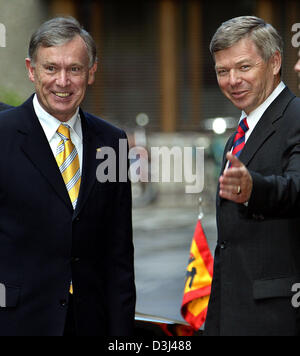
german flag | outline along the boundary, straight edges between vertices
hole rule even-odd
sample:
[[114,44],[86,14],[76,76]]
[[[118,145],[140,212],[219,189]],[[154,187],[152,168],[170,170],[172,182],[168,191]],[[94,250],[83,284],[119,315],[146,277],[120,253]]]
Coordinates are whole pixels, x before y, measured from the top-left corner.
[[201,222],[199,218],[197,223],[193,239],[190,250],[190,257],[186,274],[185,287],[181,309],[181,313],[183,317],[195,330],[199,330],[205,321],[207,313],[207,309],[210,295],[213,271],[213,260]]

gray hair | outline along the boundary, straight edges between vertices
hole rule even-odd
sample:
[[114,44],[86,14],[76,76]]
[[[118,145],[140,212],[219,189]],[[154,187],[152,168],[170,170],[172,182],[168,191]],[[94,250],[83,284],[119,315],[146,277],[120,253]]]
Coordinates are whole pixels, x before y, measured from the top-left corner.
[[64,45],[66,43],[70,41],[79,35],[82,38],[86,45],[89,58],[89,66],[90,68],[94,65],[97,60],[97,53],[96,46],[95,42],[90,34],[81,26],[77,20],[72,17],[56,17],[42,24],[38,30],[32,35],[29,46],[29,56],[33,66],[35,63],[37,50],[41,47],[48,47]]
[[271,25],[267,23],[262,19],[254,16],[240,16],[242,17],[237,17],[223,23],[218,29],[211,40],[210,47],[210,51],[213,56],[217,52],[231,47],[240,40],[248,37],[254,42],[262,58],[267,61],[278,51],[283,56],[283,40],[275,28]]

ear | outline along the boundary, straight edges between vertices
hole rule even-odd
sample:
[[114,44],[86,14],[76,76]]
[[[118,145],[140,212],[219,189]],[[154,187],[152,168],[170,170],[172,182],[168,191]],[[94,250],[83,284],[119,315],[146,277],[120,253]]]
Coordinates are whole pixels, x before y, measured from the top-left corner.
[[271,61],[273,69],[273,73],[274,75],[278,75],[280,72],[282,64],[282,59],[281,55],[279,51],[276,51],[274,55],[272,56]]
[[97,62],[89,69],[88,85],[92,85],[94,83],[95,79],[95,74],[97,70],[98,67]]
[[28,75],[30,80],[34,83],[35,81],[35,69],[33,65],[32,67],[31,59],[27,58],[25,60],[27,71],[28,69]]

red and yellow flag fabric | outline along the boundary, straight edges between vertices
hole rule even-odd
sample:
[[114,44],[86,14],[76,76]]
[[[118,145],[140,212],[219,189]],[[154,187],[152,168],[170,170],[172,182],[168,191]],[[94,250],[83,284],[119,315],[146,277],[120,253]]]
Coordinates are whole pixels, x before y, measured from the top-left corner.
[[199,330],[205,321],[207,313],[207,309],[210,295],[213,271],[213,258],[210,251],[202,225],[200,220],[198,220],[190,250],[190,257],[187,269],[185,287],[181,309],[181,313],[183,317],[195,330]]

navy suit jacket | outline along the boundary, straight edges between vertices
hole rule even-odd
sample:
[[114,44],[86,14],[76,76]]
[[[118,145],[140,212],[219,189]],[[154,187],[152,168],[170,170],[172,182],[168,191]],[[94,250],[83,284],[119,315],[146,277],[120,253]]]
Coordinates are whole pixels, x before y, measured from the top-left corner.
[[[253,179],[253,190],[248,206],[234,203],[219,197],[219,188],[217,196],[217,212],[218,242],[215,253],[213,283],[205,329],[205,335],[297,335],[300,331],[300,310],[292,306],[292,286],[300,281],[300,110],[300,101],[286,87],[265,112],[249,138],[240,156],[240,160],[246,165]],[[222,172],[226,164],[225,154],[231,149],[234,136],[232,136],[225,147]]]
[[131,182],[111,182],[99,183],[96,178],[96,170],[101,161],[96,158],[97,147],[110,147],[115,150],[118,164],[119,139],[126,139],[125,133],[104,121],[87,113],[80,112],[82,121],[83,143],[83,161],[81,186],[76,211],[73,210],[65,185],[46,137],[33,109],[32,97],[21,106],[0,114],[0,280],[6,289],[6,308],[0,308],[0,335],[62,335],[66,318],[70,281],[73,281],[75,319],[78,335],[130,335],[133,331],[135,306],[135,293],[131,213]]
[[7,109],[12,108],[12,107],[8,105],[1,102],[0,103],[0,111],[7,110]]

